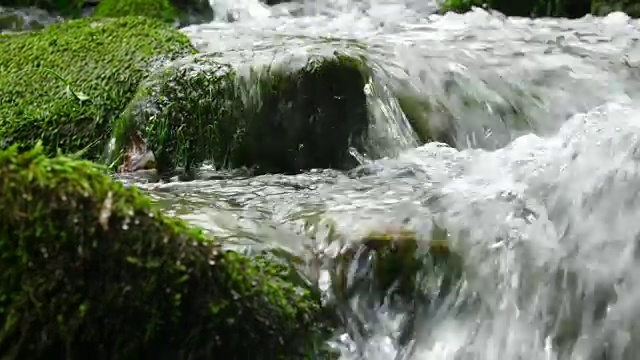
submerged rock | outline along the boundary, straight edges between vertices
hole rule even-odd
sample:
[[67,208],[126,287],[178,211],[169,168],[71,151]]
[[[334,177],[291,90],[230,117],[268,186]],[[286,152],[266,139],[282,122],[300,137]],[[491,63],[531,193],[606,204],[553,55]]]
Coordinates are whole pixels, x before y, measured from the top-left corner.
[[154,62],[172,59],[195,52],[186,36],[159,21],[140,17],[127,17],[115,19],[84,19],[55,24],[36,32],[0,36],[0,140],[3,147],[18,143],[22,149],[30,147],[40,140],[49,155],[59,150],[66,153],[83,151],[87,158],[94,159],[101,156],[110,135],[110,119],[120,114],[133,97],[140,81],[145,78]]
[[288,56],[280,62],[262,64],[251,58],[246,62],[228,59],[217,54],[202,54],[186,61],[180,61],[156,73],[140,89],[136,98],[114,126],[115,150],[120,156],[130,148],[134,137],[141,136],[148,150],[154,153],[159,174],[170,174],[178,167],[184,167],[187,172],[205,161],[211,161],[219,168],[253,167],[258,173],[280,172],[295,173],[312,168],[329,168],[346,169],[356,164],[349,152],[349,146],[357,146],[366,133],[368,124],[367,103],[364,88],[368,80],[368,67],[359,57],[337,53],[318,56],[306,55],[302,57]]
[[[364,237],[347,245],[330,263],[331,289],[331,304],[336,303],[340,314],[344,317],[347,330],[351,335],[367,337],[371,336],[370,323],[375,322],[376,312],[383,307],[387,311],[408,314],[400,329],[398,341],[405,346],[420,330],[416,328],[416,321],[420,322],[435,314],[448,298],[457,298],[463,278],[463,262],[461,257],[449,249],[445,230],[433,230],[432,239],[422,239],[418,234],[408,231],[389,231],[378,233],[371,233]],[[474,298],[455,304],[455,307],[462,308],[474,305]]]
[[47,158],[41,146],[20,154],[15,146],[0,153],[0,235],[0,323],[0,351],[6,358],[23,359],[73,358],[122,359],[144,358],[187,359],[211,359],[227,353],[232,359],[300,359],[313,348],[321,330],[319,325],[320,307],[318,295],[291,273],[292,269],[261,255],[251,258],[223,249],[217,241],[205,238],[200,230],[188,227],[182,221],[165,217],[152,208],[151,201],[133,187],[129,188],[112,180],[92,163],[65,157]]

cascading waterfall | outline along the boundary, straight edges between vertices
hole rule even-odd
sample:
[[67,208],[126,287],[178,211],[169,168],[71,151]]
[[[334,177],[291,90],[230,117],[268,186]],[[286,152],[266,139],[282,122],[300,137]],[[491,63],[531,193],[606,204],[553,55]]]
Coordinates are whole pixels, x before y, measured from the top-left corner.
[[[371,232],[399,228],[417,233],[419,246],[428,246],[435,228],[446,229],[450,251],[462,258],[462,274],[445,293],[439,292],[442,275],[428,273],[432,268],[421,269],[425,282],[419,286],[425,301],[398,305],[389,300],[373,306],[366,285],[341,305],[348,329],[329,343],[341,353],[341,359],[402,360],[494,360],[628,360],[639,358],[640,267],[636,249],[640,231],[640,154],[640,109],[637,60],[640,23],[621,13],[572,20],[512,18],[480,9],[464,14],[434,15],[437,3],[412,1],[309,1],[268,6],[255,1],[210,0],[217,19],[209,24],[193,25],[183,29],[201,51],[259,55],[259,47],[301,53],[320,44],[342,46],[366,57],[374,72],[366,90],[373,119],[368,154],[355,154],[363,165],[348,173],[320,170],[294,176],[270,175],[248,178],[218,175],[216,179],[158,185],[141,184],[168,210],[232,240],[262,244],[277,243],[303,259],[313,259],[312,274],[330,298],[335,291],[329,277],[342,246]],[[450,145],[434,142],[420,146],[415,126],[454,130]],[[417,124],[411,124],[399,106],[404,90],[410,98],[428,102]],[[370,259],[364,254],[345,269],[349,283],[367,279]],[[341,233],[341,244],[332,240]]]

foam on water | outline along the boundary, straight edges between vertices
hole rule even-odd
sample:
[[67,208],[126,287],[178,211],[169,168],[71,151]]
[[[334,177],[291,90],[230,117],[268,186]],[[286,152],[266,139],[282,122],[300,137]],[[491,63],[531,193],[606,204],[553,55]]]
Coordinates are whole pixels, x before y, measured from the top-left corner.
[[[433,226],[448,229],[451,249],[463,257],[465,274],[455,291],[437,308],[416,312],[416,333],[408,344],[400,345],[398,335],[409,310],[381,307],[365,313],[353,306],[354,321],[363,319],[373,331],[367,334],[344,333],[332,342],[342,353],[341,359],[411,360],[497,360],[618,360],[637,359],[640,353],[640,273],[637,245],[640,235],[640,114],[638,75],[640,24],[619,12],[600,19],[589,16],[577,20],[512,18],[478,9],[466,14],[433,15],[436,4],[417,1],[382,1],[354,2],[331,0],[266,7],[256,2],[211,1],[219,21],[183,29],[203,52],[259,52],[258,48],[278,47],[286,51],[314,46],[314,41],[359,42],[366,45],[366,53],[383,87],[369,93],[371,106],[378,104],[379,147],[389,147],[394,139],[404,144],[377,161],[363,158],[363,165],[349,173],[315,171],[295,176],[268,175],[252,178],[221,178],[181,184],[145,185],[164,207],[222,236],[253,241],[277,242],[297,254],[321,253],[330,257],[335,250],[327,241],[333,230],[353,240],[371,231],[397,227],[414,230],[428,242]],[[456,130],[456,149],[437,142],[418,147],[404,131],[406,118],[383,91],[405,87],[438,105]],[[316,275],[324,286],[329,286],[321,266]],[[471,299],[473,305],[460,307],[461,301]],[[429,120],[439,122],[436,113]]]

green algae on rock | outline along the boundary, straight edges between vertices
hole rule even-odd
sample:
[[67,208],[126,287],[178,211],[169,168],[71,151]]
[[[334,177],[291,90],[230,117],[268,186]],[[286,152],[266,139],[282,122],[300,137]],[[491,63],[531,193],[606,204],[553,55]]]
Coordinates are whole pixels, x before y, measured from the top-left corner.
[[[419,330],[415,327],[415,320],[429,318],[450,296],[457,297],[464,275],[462,257],[450,250],[444,230],[436,229],[432,235],[432,240],[421,239],[418,234],[408,231],[396,231],[374,232],[350,243],[333,261],[330,273],[331,279],[332,299],[336,304],[348,304],[356,307],[356,312],[365,309],[376,309],[383,306],[390,311],[398,311],[411,314],[399,329],[399,340],[401,344],[407,344]],[[359,323],[360,315],[356,317],[347,314],[342,315],[352,320],[348,325],[351,332],[365,333],[369,331],[365,323]],[[474,306],[472,298],[468,303],[463,301],[455,306],[461,307]],[[342,313],[354,310],[351,308],[339,305],[337,310]],[[361,307],[353,305],[363,301],[367,304]]]
[[315,326],[320,307],[319,298],[304,284],[294,284],[289,273],[292,269],[264,258],[253,259],[231,251],[223,250],[215,240],[205,238],[200,230],[187,227],[183,221],[162,216],[136,188],[128,188],[104,174],[103,169],[92,163],[61,156],[48,158],[40,145],[22,154],[13,146],[0,153],[0,237],[0,323],[0,351],[5,358],[22,359],[74,358],[119,359],[147,358],[186,359],[212,359],[223,353],[232,354],[234,359],[300,359],[314,344],[320,327]]
[[[124,109],[134,95],[139,83],[149,72],[150,66],[161,60],[169,60],[195,52],[188,38],[160,21],[142,17],[126,17],[115,19],[81,19],[52,25],[40,31],[6,36],[0,42],[0,130],[0,147],[18,144],[23,148],[30,147],[41,140],[48,154],[52,154],[59,150],[68,153],[83,151],[90,160],[101,156],[110,133],[110,121]],[[87,95],[79,98],[72,93]]]
[[230,65],[217,55],[198,55],[188,61],[181,61],[159,72],[141,87],[137,98],[114,126],[115,152],[120,157],[131,145],[132,139],[138,136],[146,142],[147,149],[154,152],[158,173],[168,174],[178,167],[184,167],[187,172],[205,161],[212,161],[216,166],[229,168],[250,167],[261,173],[278,172],[293,173],[312,168],[348,168],[356,164],[349,152],[349,146],[356,146],[366,134],[368,123],[367,102],[364,90],[368,74],[364,61],[354,57],[336,53],[331,55],[306,57],[301,63],[281,63],[269,65],[244,64]]
[[169,0],[101,0],[92,15],[99,18],[104,17],[146,16],[172,23],[178,18],[178,13]]

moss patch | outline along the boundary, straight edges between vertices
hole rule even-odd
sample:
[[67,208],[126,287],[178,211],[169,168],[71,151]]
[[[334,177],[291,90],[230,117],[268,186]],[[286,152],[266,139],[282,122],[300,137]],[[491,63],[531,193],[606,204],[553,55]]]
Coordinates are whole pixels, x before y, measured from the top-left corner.
[[149,150],[154,151],[158,172],[169,173],[177,167],[193,168],[208,160],[220,167],[232,168],[245,166],[255,168],[258,173],[276,172],[293,173],[312,168],[348,168],[355,164],[349,153],[349,145],[358,146],[358,141],[367,134],[368,119],[364,86],[367,80],[368,71],[363,61],[346,55],[335,54],[331,56],[310,57],[297,67],[279,66],[253,66],[229,65],[209,54],[166,68],[141,89],[136,100],[114,127],[117,153],[122,154],[130,145],[130,138],[136,133],[146,140]]
[[0,320],[0,352],[6,358],[20,359],[79,358],[115,359],[152,358],[175,359],[212,359],[222,353],[231,354],[237,359],[299,359],[316,335],[315,318],[319,309],[319,300],[306,287],[291,283],[291,269],[260,257],[254,260],[234,252],[224,251],[212,240],[205,239],[201,231],[189,228],[180,220],[166,218],[151,208],[150,200],[135,189],[113,181],[92,163],[63,157],[47,158],[39,147],[22,154],[12,147],[0,153],[0,213],[3,219],[0,225]]
[[[0,41],[0,146],[5,147],[12,144],[18,144],[23,148],[32,147],[38,140],[42,142],[47,153],[54,153],[59,149],[65,152],[74,152],[85,150],[88,158],[94,159],[102,154],[110,129],[110,120],[122,111],[134,95],[140,81],[147,75],[150,64],[158,59],[172,59],[187,53],[195,52],[186,36],[156,20],[140,17],[97,20],[91,19],[76,20],[50,26],[41,31],[7,36]],[[88,99],[82,100],[73,95],[73,91],[86,95]]]
[[208,22],[213,19],[213,13],[208,0],[190,0],[186,1],[178,0],[101,0],[94,12],[92,16],[100,17],[145,16],[162,20],[169,23],[174,23],[177,21],[180,27],[187,26],[192,24]]
[[177,19],[178,13],[169,0],[101,0],[93,14],[94,17],[114,17],[137,16],[145,16],[162,20],[171,23]]

